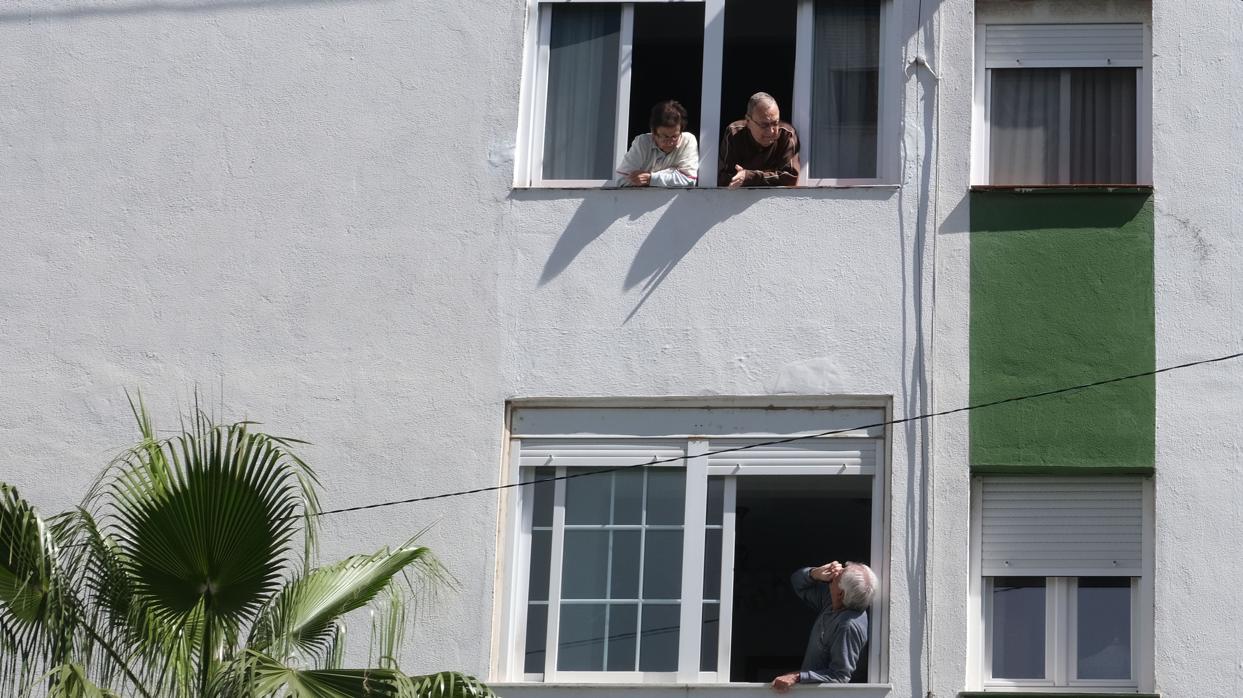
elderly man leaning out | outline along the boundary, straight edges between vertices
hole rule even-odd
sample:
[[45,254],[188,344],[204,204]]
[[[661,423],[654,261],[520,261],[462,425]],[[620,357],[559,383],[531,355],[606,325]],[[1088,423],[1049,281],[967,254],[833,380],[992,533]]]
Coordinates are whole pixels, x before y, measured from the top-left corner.
[[679,102],[668,100],[658,103],[652,108],[649,121],[651,132],[635,138],[618,171],[620,175],[612,184],[623,187],[636,186],[683,187],[696,186],[700,156],[695,135],[684,131],[687,124],[687,111]]
[[850,681],[860,654],[868,639],[868,611],[878,582],[875,575],[865,564],[834,561],[819,567],[799,569],[791,577],[795,593],[819,613],[810,634],[800,672],[780,675],[770,684],[777,692],[786,692],[795,683],[845,683]]

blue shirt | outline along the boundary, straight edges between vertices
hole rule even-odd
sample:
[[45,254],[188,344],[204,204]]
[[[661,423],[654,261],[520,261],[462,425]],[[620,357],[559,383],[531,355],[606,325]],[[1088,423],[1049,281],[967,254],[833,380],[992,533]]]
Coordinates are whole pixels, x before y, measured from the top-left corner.
[[799,676],[799,683],[846,683],[850,681],[860,654],[868,639],[868,621],[866,611],[849,609],[833,610],[829,584],[817,582],[810,577],[810,567],[797,571],[792,575],[791,582],[795,592],[803,601],[819,612],[809,637]]

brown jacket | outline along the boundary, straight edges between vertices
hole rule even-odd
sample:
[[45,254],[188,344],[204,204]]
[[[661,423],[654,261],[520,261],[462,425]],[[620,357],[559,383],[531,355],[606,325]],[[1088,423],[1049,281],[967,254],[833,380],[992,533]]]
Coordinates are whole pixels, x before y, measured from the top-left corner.
[[746,170],[743,186],[793,186],[797,184],[800,170],[798,137],[792,125],[781,121],[776,141],[766,148],[761,147],[752,137],[744,119],[731,123],[726,130],[720,147],[718,173],[718,186],[727,187],[736,172],[735,166],[739,165]]

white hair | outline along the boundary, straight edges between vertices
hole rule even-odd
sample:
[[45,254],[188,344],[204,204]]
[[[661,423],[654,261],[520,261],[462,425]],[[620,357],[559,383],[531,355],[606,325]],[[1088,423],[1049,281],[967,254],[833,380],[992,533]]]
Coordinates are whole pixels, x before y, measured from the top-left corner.
[[853,610],[866,610],[871,604],[877,585],[877,577],[868,566],[861,563],[848,562],[838,579],[838,583],[843,593],[843,606]]

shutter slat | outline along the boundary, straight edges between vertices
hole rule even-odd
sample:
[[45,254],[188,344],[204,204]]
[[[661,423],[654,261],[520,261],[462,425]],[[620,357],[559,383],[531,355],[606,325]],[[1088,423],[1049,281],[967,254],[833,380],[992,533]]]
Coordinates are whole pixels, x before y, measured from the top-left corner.
[[984,480],[981,500],[982,532],[982,573],[987,576],[1014,575],[1019,572],[1050,576],[1138,576],[1142,566],[1142,514],[1143,486],[1139,479],[1103,478],[993,478]]

